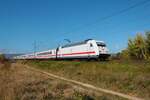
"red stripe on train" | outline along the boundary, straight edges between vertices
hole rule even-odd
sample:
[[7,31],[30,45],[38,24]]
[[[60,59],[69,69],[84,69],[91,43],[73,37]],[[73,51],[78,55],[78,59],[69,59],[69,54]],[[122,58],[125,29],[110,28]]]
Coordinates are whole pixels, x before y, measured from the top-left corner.
[[[63,55],[63,56],[72,55],[87,54],[94,54],[95,52],[96,51],[92,51],[90,52],[80,52],[74,53],[62,54],[58,54],[58,56]],[[42,57],[46,57],[55,56],[57,55],[47,55],[49,56],[46,55],[44,56],[38,56],[42,58]]]
[[84,54],[92,54],[96,52],[94,51],[90,52],[81,52],[73,53],[65,54],[61,54],[65,56],[66,55],[71,55]]

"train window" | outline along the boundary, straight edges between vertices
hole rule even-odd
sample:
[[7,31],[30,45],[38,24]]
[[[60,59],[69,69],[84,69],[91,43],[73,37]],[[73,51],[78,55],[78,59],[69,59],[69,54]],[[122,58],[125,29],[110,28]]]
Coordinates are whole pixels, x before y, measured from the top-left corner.
[[47,52],[39,53],[36,55],[45,55],[52,54],[52,51]]
[[90,43],[90,47],[93,47],[93,45],[94,44]]
[[106,44],[105,43],[97,42],[97,46],[106,47]]

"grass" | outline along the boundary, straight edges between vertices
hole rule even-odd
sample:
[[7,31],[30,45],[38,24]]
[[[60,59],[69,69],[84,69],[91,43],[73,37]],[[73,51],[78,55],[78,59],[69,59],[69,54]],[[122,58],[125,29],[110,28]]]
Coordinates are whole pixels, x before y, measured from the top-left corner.
[[112,60],[114,61],[102,62],[97,62],[77,61],[32,61],[28,62],[28,64],[46,71],[62,76],[72,79],[87,83],[92,84],[99,87],[108,89],[124,93],[134,96],[140,97],[148,99],[150,98],[150,63],[145,61],[130,61]]
[[[112,100],[116,99],[118,100],[122,100],[122,98],[115,96],[110,95],[101,93],[102,94],[96,95],[89,92],[76,89],[70,84],[66,83],[62,81],[57,80],[50,78],[47,76],[40,73],[35,72],[28,69],[24,68],[22,64],[11,64],[10,62],[6,62],[5,60],[5,64],[0,63],[0,100]],[[35,61],[34,65],[36,63]]]

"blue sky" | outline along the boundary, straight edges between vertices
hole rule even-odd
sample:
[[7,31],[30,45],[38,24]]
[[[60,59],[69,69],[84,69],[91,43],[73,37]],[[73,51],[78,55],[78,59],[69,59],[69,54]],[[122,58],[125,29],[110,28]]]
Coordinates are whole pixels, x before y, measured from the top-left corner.
[[[127,39],[134,37],[137,32],[142,32],[150,30],[150,2],[143,5],[130,10],[129,11],[99,22],[95,22],[99,19],[121,10],[129,7],[144,0],[0,0],[0,51],[4,51],[10,53],[25,53],[33,51],[33,45],[35,40],[36,42],[38,51],[48,49],[55,48],[59,45],[64,45],[62,44],[68,43],[63,39],[70,39],[72,42],[84,40],[88,38],[94,38],[92,39],[102,40],[106,42],[111,53],[112,52],[117,52],[127,47]],[[95,24],[89,24],[93,22]]]

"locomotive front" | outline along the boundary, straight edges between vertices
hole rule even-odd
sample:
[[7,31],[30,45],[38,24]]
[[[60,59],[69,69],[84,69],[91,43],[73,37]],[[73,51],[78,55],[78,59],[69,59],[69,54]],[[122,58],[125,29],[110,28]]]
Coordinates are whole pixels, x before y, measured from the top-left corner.
[[98,45],[99,57],[100,59],[104,59],[105,60],[106,58],[107,60],[110,55],[108,51],[108,49],[106,45],[103,41],[96,41],[97,47]]

